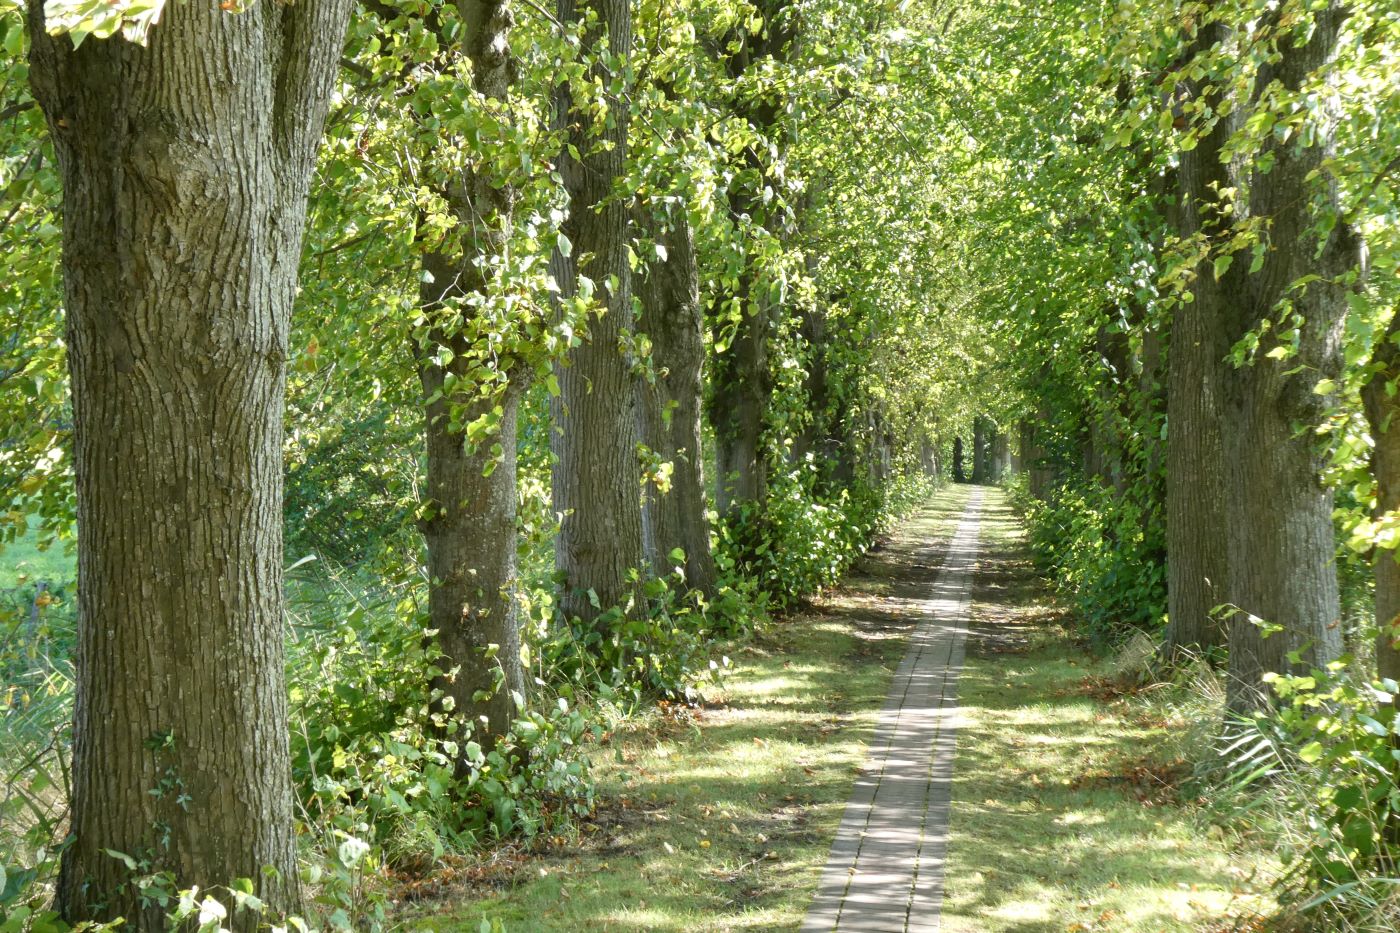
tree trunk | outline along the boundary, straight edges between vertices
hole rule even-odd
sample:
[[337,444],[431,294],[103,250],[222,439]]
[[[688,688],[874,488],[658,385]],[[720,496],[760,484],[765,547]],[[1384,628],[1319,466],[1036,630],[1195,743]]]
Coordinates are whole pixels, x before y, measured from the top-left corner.
[[964,444],[962,437],[960,435],[954,438],[953,449],[953,478],[954,482],[959,484],[967,482],[964,463],[965,459]]
[[[1395,391],[1400,382],[1400,311],[1397,312],[1373,355],[1377,370],[1363,391],[1367,417],[1375,443],[1372,466],[1377,498],[1375,517],[1379,519],[1400,511],[1400,425],[1396,422],[1400,411],[1400,394]],[[1392,548],[1377,548],[1374,559],[1375,591],[1375,620],[1379,630],[1377,642],[1377,672],[1380,677],[1400,681],[1400,552]]]
[[753,282],[749,284],[743,317],[728,348],[714,358],[710,404],[711,422],[715,430],[718,511],[727,516],[746,503],[762,504],[767,492],[767,467],[763,445],[764,416],[771,389],[771,379],[768,369],[768,347],[771,313],[764,302],[753,298]]
[[[294,5],[261,4],[234,16],[208,0],[171,4],[144,48],[118,38],[83,42],[46,36],[42,1],[29,10],[34,92],[48,119],[65,189],[63,262],[73,408],[79,568],[71,844],[64,854],[56,904],[67,921],[126,919],[136,930],[166,929],[160,908],[142,907],[127,867],[104,850],[126,853],[150,871],[170,871],[178,887],[222,885],[247,877],[274,910],[295,908],[297,889],[283,649],[282,423],[289,320],[297,278],[309,181],[350,7],[348,0],[304,0]],[[231,923],[249,929],[254,919],[245,914]]]
[[983,416],[979,415],[974,418],[973,431],[973,462],[972,483],[981,485],[987,483],[990,472],[989,460],[990,444],[990,425],[988,419]]
[[[1322,120],[1314,146],[1271,138],[1257,165],[1274,156],[1271,172],[1256,171],[1250,187],[1248,217],[1270,217],[1272,248],[1257,273],[1230,275],[1232,343],[1252,330],[1286,298],[1302,321],[1296,358],[1285,362],[1267,358],[1279,333],[1274,328],[1262,343],[1258,361],[1227,374],[1226,396],[1231,428],[1224,434],[1231,528],[1229,556],[1231,602],[1244,611],[1231,620],[1231,706],[1249,710],[1264,700],[1263,673],[1319,667],[1341,655],[1341,618],[1332,494],[1319,477],[1325,460],[1312,431],[1326,415],[1327,401],[1313,392],[1318,379],[1337,376],[1341,368],[1341,336],[1348,305],[1348,289],[1342,279],[1360,267],[1360,243],[1346,221],[1339,220],[1320,246],[1312,232],[1343,213],[1336,184],[1324,166],[1332,154],[1331,126]],[[1315,14],[1315,27],[1306,44],[1284,48],[1279,62],[1258,75],[1259,88],[1275,80],[1294,92],[1331,60],[1345,14],[1341,6],[1333,5]],[[1265,640],[1246,613],[1283,627],[1284,634]],[[1300,290],[1292,284],[1312,273],[1322,278]],[[1288,654],[1297,651],[1302,664],[1291,664]]]
[[[492,361],[503,383],[486,385],[474,375],[494,349],[476,347],[465,337],[471,312],[463,299],[490,293],[489,259],[504,252],[509,241],[516,193],[488,164],[464,172],[443,195],[459,226],[446,244],[424,255],[420,299],[432,326],[419,352],[418,371],[425,398],[428,506],[422,524],[427,553],[430,621],[440,654],[433,686],[452,702],[436,704],[463,727],[462,745],[470,733],[486,749],[510,727],[515,711],[514,697],[526,694],[517,598],[517,500],[516,435],[519,405],[529,377],[526,366]],[[462,50],[471,61],[473,86],[480,94],[500,101],[508,97],[516,68],[508,46],[513,17],[509,0],[460,0],[463,19]],[[478,420],[492,424],[491,432],[471,446],[466,442],[465,427]]]
[[717,574],[711,550],[703,462],[701,410],[703,397],[704,321],[699,292],[699,277],[693,233],[683,206],[666,222],[646,217],[654,241],[665,249],[666,259],[653,261],[637,285],[642,307],[641,328],[651,340],[654,380],[640,384],[643,443],[663,461],[672,464],[669,492],[647,483],[644,505],[644,536],[650,565],[659,577],[669,573],[674,564],[671,554],[676,548],[684,552],[686,585],[709,596],[715,592]]
[[[512,382],[505,390],[462,407],[441,397],[427,405],[427,495],[432,505],[422,524],[428,558],[430,622],[440,654],[433,686],[451,700],[449,714],[486,749],[510,727],[517,707],[513,695],[525,696],[527,683],[521,656],[520,614],[517,599],[517,426],[520,401],[525,389],[523,382]],[[466,424],[499,408],[497,432],[488,440],[500,450],[467,447],[461,429],[452,427],[452,407],[460,408],[457,416]],[[426,398],[443,389],[445,373],[439,366],[421,366],[420,374]]]
[[[763,285],[759,269],[750,261],[740,274],[740,283],[734,298],[739,314],[726,350],[716,354],[711,376],[710,419],[715,432],[718,510],[727,517],[747,503],[761,505],[767,493],[767,465],[763,439],[765,415],[772,389],[768,352],[775,311],[769,289]],[[738,80],[764,59],[776,59],[785,54],[793,38],[789,16],[784,15],[791,0],[758,0],[761,25],[756,32],[742,32],[733,37],[735,50],[725,61],[731,77]],[[763,229],[773,228],[773,222],[762,223],[764,180],[768,173],[767,147],[751,145],[744,149],[744,163],[729,192],[732,215],[745,218]],[[781,95],[764,83],[764,94],[756,99],[736,101],[735,110],[761,134],[771,134],[777,127],[784,108]]]
[[1050,464],[1049,455],[1042,432],[1045,425],[1049,424],[1052,414],[1048,404],[1043,401],[1038,406],[1036,420],[1030,427],[1030,449],[1027,455],[1029,475],[1028,480],[1029,490],[1034,498],[1045,501],[1049,496],[1056,477],[1055,471]]
[[[613,196],[613,186],[626,170],[628,115],[625,95],[605,121],[568,106],[564,115],[569,143],[559,157],[560,172],[571,201],[563,231],[574,246],[570,256],[556,254],[554,266],[563,300],[577,296],[583,276],[594,284],[594,298],[606,304],[589,322],[587,337],[556,370],[561,393],[555,401],[553,503],[562,520],[556,547],[556,565],[565,582],[560,608],[568,615],[592,621],[602,609],[626,604],[632,588],[631,576],[643,563],[637,393],[627,344],[633,333],[628,207]],[[585,36],[585,48],[596,49],[604,40],[615,55],[629,57],[633,40],[630,0],[558,0],[559,19],[566,23],[580,23],[593,13],[596,17]],[[604,83],[612,79],[602,63],[594,63],[589,74]]]
[[1136,381],[1132,374],[1132,349],[1128,334],[1102,324],[1097,333],[1096,350],[1106,378],[1103,395],[1097,410],[1091,417],[1094,446],[1097,452],[1096,477],[1104,487],[1112,488],[1120,498],[1126,491],[1127,436],[1135,416]]
[[923,474],[928,477],[934,479],[938,478],[937,448],[930,438],[925,437],[920,446],[920,467]]
[[1003,430],[998,430],[994,433],[991,448],[991,471],[990,482],[1000,482],[1010,467],[1011,459],[1009,437]]
[[[1261,340],[1256,360],[1240,368],[1225,367],[1222,380],[1226,427],[1222,430],[1228,527],[1228,595],[1236,610],[1230,621],[1229,704],[1242,712],[1268,703],[1264,674],[1319,666],[1337,657],[1342,647],[1331,494],[1319,478],[1324,459],[1312,431],[1324,416],[1327,402],[1312,391],[1318,379],[1334,376],[1341,370],[1340,337],[1348,305],[1344,278],[1359,265],[1359,243],[1345,221],[1337,222],[1319,246],[1313,232],[1342,214],[1338,192],[1324,165],[1331,152],[1330,127],[1320,120],[1313,145],[1271,135],[1257,158],[1251,160],[1253,177],[1239,188],[1249,194],[1222,223],[1268,218],[1270,243],[1256,272],[1247,271],[1247,253],[1219,273],[1219,289],[1199,311],[1223,322],[1227,348],[1254,331],[1287,299],[1300,322],[1295,353],[1285,361],[1268,356],[1279,345],[1278,328],[1270,328]],[[1254,77],[1256,92],[1275,81],[1295,92],[1331,59],[1344,16],[1342,8],[1334,5],[1315,14],[1314,28],[1303,46],[1281,43],[1279,58]],[[1184,186],[1197,222],[1207,215],[1196,205],[1209,204],[1208,191],[1199,187],[1202,174],[1230,178],[1217,137],[1225,127],[1221,126],[1198,148],[1211,165]],[[1213,25],[1201,35],[1204,48],[1226,39],[1222,28]],[[1257,619],[1282,628],[1281,634],[1265,638]],[[1217,278],[1213,269],[1201,269],[1197,284]],[[1301,288],[1293,285],[1310,274],[1321,278]]]
[[[830,432],[829,413],[831,398],[827,357],[827,326],[825,308],[815,301],[812,306],[803,308],[801,315],[801,334],[807,345],[809,356],[805,388],[810,419],[795,439],[793,445],[793,460],[800,464],[819,450]],[[808,261],[808,274],[815,278],[815,261]]]
[[[1177,304],[1169,333],[1166,474],[1166,513],[1168,616],[1164,653],[1169,662],[1181,653],[1213,649],[1225,643],[1225,630],[1213,610],[1225,601],[1228,588],[1228,534],[1226,524],[1226,467],[1222,435],[1224,358],[1231,348],[1223,325],[1223,290],[1207,260],[1197,268],[1191,301]],[[1206,234],[1205,207],[1219,187],[1229,185],[1228,169],[1218,157],[1232,130],[1223,118],[1195,149],[1181,154],[1178,178],[1181,199],[1176,211],[1178,234],[1185,240]],[[1201,27],[1199,48],[1209,48],[1225,33],[1217,24]]]

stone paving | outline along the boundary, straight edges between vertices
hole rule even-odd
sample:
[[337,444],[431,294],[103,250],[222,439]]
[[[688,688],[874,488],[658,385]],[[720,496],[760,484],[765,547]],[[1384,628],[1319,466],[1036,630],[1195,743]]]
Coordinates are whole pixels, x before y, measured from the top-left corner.
[[931,933],[940,929],[943,880],[948,834],[957,711],[956,686],[963,661],[974,570],[977,561],[982,490],[972,493],[939,574],[923,604],[907,653],[895,676],[866,760],[846,809],[818,889],[800,931],[804,933]]

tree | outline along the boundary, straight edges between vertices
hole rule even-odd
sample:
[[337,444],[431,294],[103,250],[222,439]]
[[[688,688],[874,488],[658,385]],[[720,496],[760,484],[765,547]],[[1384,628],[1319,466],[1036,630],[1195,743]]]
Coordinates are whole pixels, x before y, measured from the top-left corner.
[[[746,248],[729,311],[718,318],[717,351],[711,376],[710,416],[716,439],[717,500],[720,513],[727,516],[747,504],[762,505],[767,490],[767,454],[764,448],[764,422],[772,381],[769,371],[769,346],[779,310],[772,293]],[[769,136],[780,131],[782,95],[767,72],[784,56],[795,39],[793,16],[787,0],[760,0],[756,23],[735,29],[726,62],[735,87],[734,112],[748,122],[758,136],[744,147],[742,167],[730,188],[731,213],[745,219],[757,244],[774,233],[779,218],[762,208],[773,197],[769,177],[773,169],[765,144]]]
[[987,484],[991,477],[991,444],[994,427],[986,416],[979,414],[973,419],[973,467],[971,481],[975,484]]
[[633,574],[643,562],[637,395],[630,344],[634,335],[631,276],[629,207],[613,188],[624,175],[628,146],[628,94],[632,25],[630,0],[559,0],[558,17],[564,24],[585,23],[584,44],[590,60],[588,79],[566,89],[560,108],[567,141],[558,166],[571,202],[561,250],[556,253],[554,265],[562,301],[599,301],[601,305],[589,321],[587,339],[556,369],[560,392],[555,404],[553,498],[562,522],[556,545],[556,564],[565,588],[561,606],[567,615],[591,620],[603,609],[626,604]]
[[[442,655],[435,684],[451,702],[452,713],[487,748],[509,728],[517,699],[526,693],[517,594],[517,425],[521,401],[532,373],[528,360],[503,355],[491,339],[490,305],[495,277],[503,274],[517,195],[510,168],[492,162],[511,150],[501,145],[450,177],[441,195],[457,227],[444,241],[425,250],[420,296],[427,321],[427,337],[419,347],[418,369],[426,406],[427,500],[421,521],[428,554],[429,616]],[[509,41],[514,18],[510,0],[459,0],[461,52],[470,60],[473,89],[485,107],[505,108],[518,71]]]
[[[1200,335],[1210,349],[1241,347],[1244,356],[1230,364],[1219,358],[1204,378],[1207,392],[1216,378],[1221,391],[1229,602],[1234,609],[1229,625],[1231,707],[1246,710],[1268,702],[1262,676],[1298,667],[1321,666],[1341,653],[1340,600],[1335,563],[1332,492],[1319,479],[1324,457],[1310,431],[1325,417],[1326,398],[1313,390],[1319,379],[1338,376],[1341,365],[1340,329],[1348,309],[1348,283],[1359,270],[1359,241],[1342,214],[1336,180],[1325,171],[1334,129],[1325,121],[1295,124],[1293,134],[1270,133],[1238,140],[1306,94],[1330,64],[1345,15],[1344,7],[1330,4],[1309,15],[1273,14],[1262,23],[1273,51],[1239,65],[1245,76],[1244,123],[1233,133],[1221,100],[1195,87],[1192,110],[1198,126],[1202,179],[1182,165],[1183,211],[1194,213],[1198,245],[1210,259],[1196,268],[1195,312],[1206,325],[1223,329],[1221,336]],[[1230,24],[1213,8],[1200,28],[1200,54],[1191,66],[1220,81],[1230,61]],[[1252,155],[1237,177],[1228,168],[1240,148]],[[1172,354],[1180,352],[1185,332],[1172,334]],[[1189,464],[1169,462],[1168,471],[1188,468]]]
[[685,204],[680,204],[670,217],[643,216],[642,220],[653,241],[653,260],[637,283],[642,312],[640,327],[651,342],[652,376],[640,382],[643,441],[658,461],[671,465],[665,484],[655,481],[647,484],[644,515],[646,549],[652,570],[663,577],[674,563],[671,553],[678,549],[683,552],[686,581],[690,587],[712,595],[717,584],[706,507],[702,427],[703,370],[705,360],[704,316],[700,301],[696,248]]
[[[1376,488],[1375,518],[1382,522],[1400,510],[1400,427],[1395,420],[1400,411],[1398,387],[1400,383],[1400,313],[1393,315],[1390,324],[1374,350],[1372,362],[1374,369],[1362,392],[1366,415],[1375,443],[1372,455],[1372,471]],[[1376,649],[1377,671],[1380,677],[1400,680],[1400,562],[1394,547],[1377,547],[1374,556],[1374,614],[1378,631]]]
[[37,0],[29,8],[33,93],[45,112],[60,166],[64,197],[63,267],[73,405],[79,565],[78,644],[71,821],[74,840],[64,857],[57,900],[68,921],[125,917],[140,929],[163,929],[159,908],[143,907],[120,851],[143,871],[168,871],[182,888],[253,879],[269,905],[291,909],[297,892],[282,646],[282,419],[290,310],[296,286],[308,186],[350,9],[350,0],[308,0],[292,5],[261,4],[234,16],[208,0],[171,5],[145,45],[123,38],[84,41],[48,35],[44,3]]
[[[1167,654],[1214,649],[1224,643],[1226,630],[1215,613],[1229,591],[1228,535],[1223,521],[1226,511],[1226,468],[1223,437],[1223,362],[1230,348],[1224,329],[1221,287],[1204,257],[1195,270],[1192,297],[1175,307],[1169,331],[1166,469],[1166,525],[1168,560],[1168,622],[1165,647]],[[1173,211],[1178,236],[1187,241],[1205,235],[1211,200],[1222,186],[1229,186],[1228,167],[1220,158],[1231,134],[1231,121],[1220,118],[1194,148],[1182,153],[1178,172],[1179,202]],[[1225,33],[1222,24],[1202,25],[1193,52],[1198,53],[1218,43]],[[1220,101],[1218,92],[1202,103],[1218,112]]]

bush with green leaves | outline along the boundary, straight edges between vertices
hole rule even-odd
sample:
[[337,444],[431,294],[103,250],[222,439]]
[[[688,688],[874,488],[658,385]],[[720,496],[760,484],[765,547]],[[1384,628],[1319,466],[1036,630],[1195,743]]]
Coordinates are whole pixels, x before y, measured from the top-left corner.
[[1267,674],[1277,700],[1272,711],[1230,722],[1213,783],[1230,814],[1268,828],[1286,865],[1276,885],[1280,905],[1309,929],[1373,931],[1390,930],[1400,904],[1400,717],[1396,706],[1400,688],[1393,680],[1371,681],[1364,665],[1349,657],[1307,674]]
[[833,497],[817,493],[817,470],[808,463],[771,477],[767,499],[761,504],[745,503],[723,521],[719,529],[718,558],[723,569],[754,582],[774,609],[786,610],[806,597],[834,584],[851,562],[865,550],[873,536],[878,518],[878,507],[865,495],[842,490]]
[[1130,489],[1126,494],[1084,478],[1058,487],[1046,501],[1035,500],[1019,484],[1014,491],[1014,499],[1027,516],[1032,547],[1039,568],[1074,608],[1077,628],[1092,641],[1102,646],[1118,643],[1140,631],[1156,634],[1166,615],[1166,577],[1164,524],[1154,497]]
[[429,675],[435,655],[409,585],[400,594],[332,569],[294,604],[296,625],[289,666],[294,774],[311,830],[319,835],[363,839],[373,844],[376,856],[396,865],[422,867],[449,851],[464,852],[483,842],[513,835],[528,838],[592,810],[593,787],[580,745],[592,728],[589,719],[545,685],[530,701],[517,697],[518,717],[509,731],[486,752],[472,736],[458,734],[435,713]]
[[[702,687],[720,674],[728,659],[713,659],[713,645],[719,629],[733,637],[754,615],[743,593],[723,586],[713,602],[700,593],[686,590],[682,570],[670,578],[643,578],[634,571],[631,603],[620,607],[601,607],[594,592],[587,595],[600,614],[590,623],[576,618],[544,620],[535,627],[540,636],[533,649],[540,656],[541,681],[565,697],[580,700],[592,696],[630,711],[656,698],[692,702],[699,700]],[[677,564],[683,564],[684,555],[677,553]]]

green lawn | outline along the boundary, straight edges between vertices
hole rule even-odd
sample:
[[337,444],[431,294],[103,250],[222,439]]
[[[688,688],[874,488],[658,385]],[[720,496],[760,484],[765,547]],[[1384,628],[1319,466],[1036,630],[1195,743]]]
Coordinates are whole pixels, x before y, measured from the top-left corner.
[[1148,703],[1110,697],[1088,687],[1108,673],[1108,663],[1075,648],[1031,575],[1014,518],[998,494],[982,530],[985,558],[979,572],[975,611],[977,628],[959,690],[964,710],[957,757],[944,926],[949,933],[1012,931],[1199,931],[1261,905],[1250,893],[1250,878],[1271,869],[1264,856],[1247,851],[1210,824],[1190,800],[1188,767],[1179,760],[1184,722],[1156,717]]
[[62,542],[56,542],[49,547],[40,549],[41,538],[37,532],[31,531],[15,541],[0,546],[0,590],[35,581],[43,581],[55,584],[70,582],[76,578],[76,558]]

